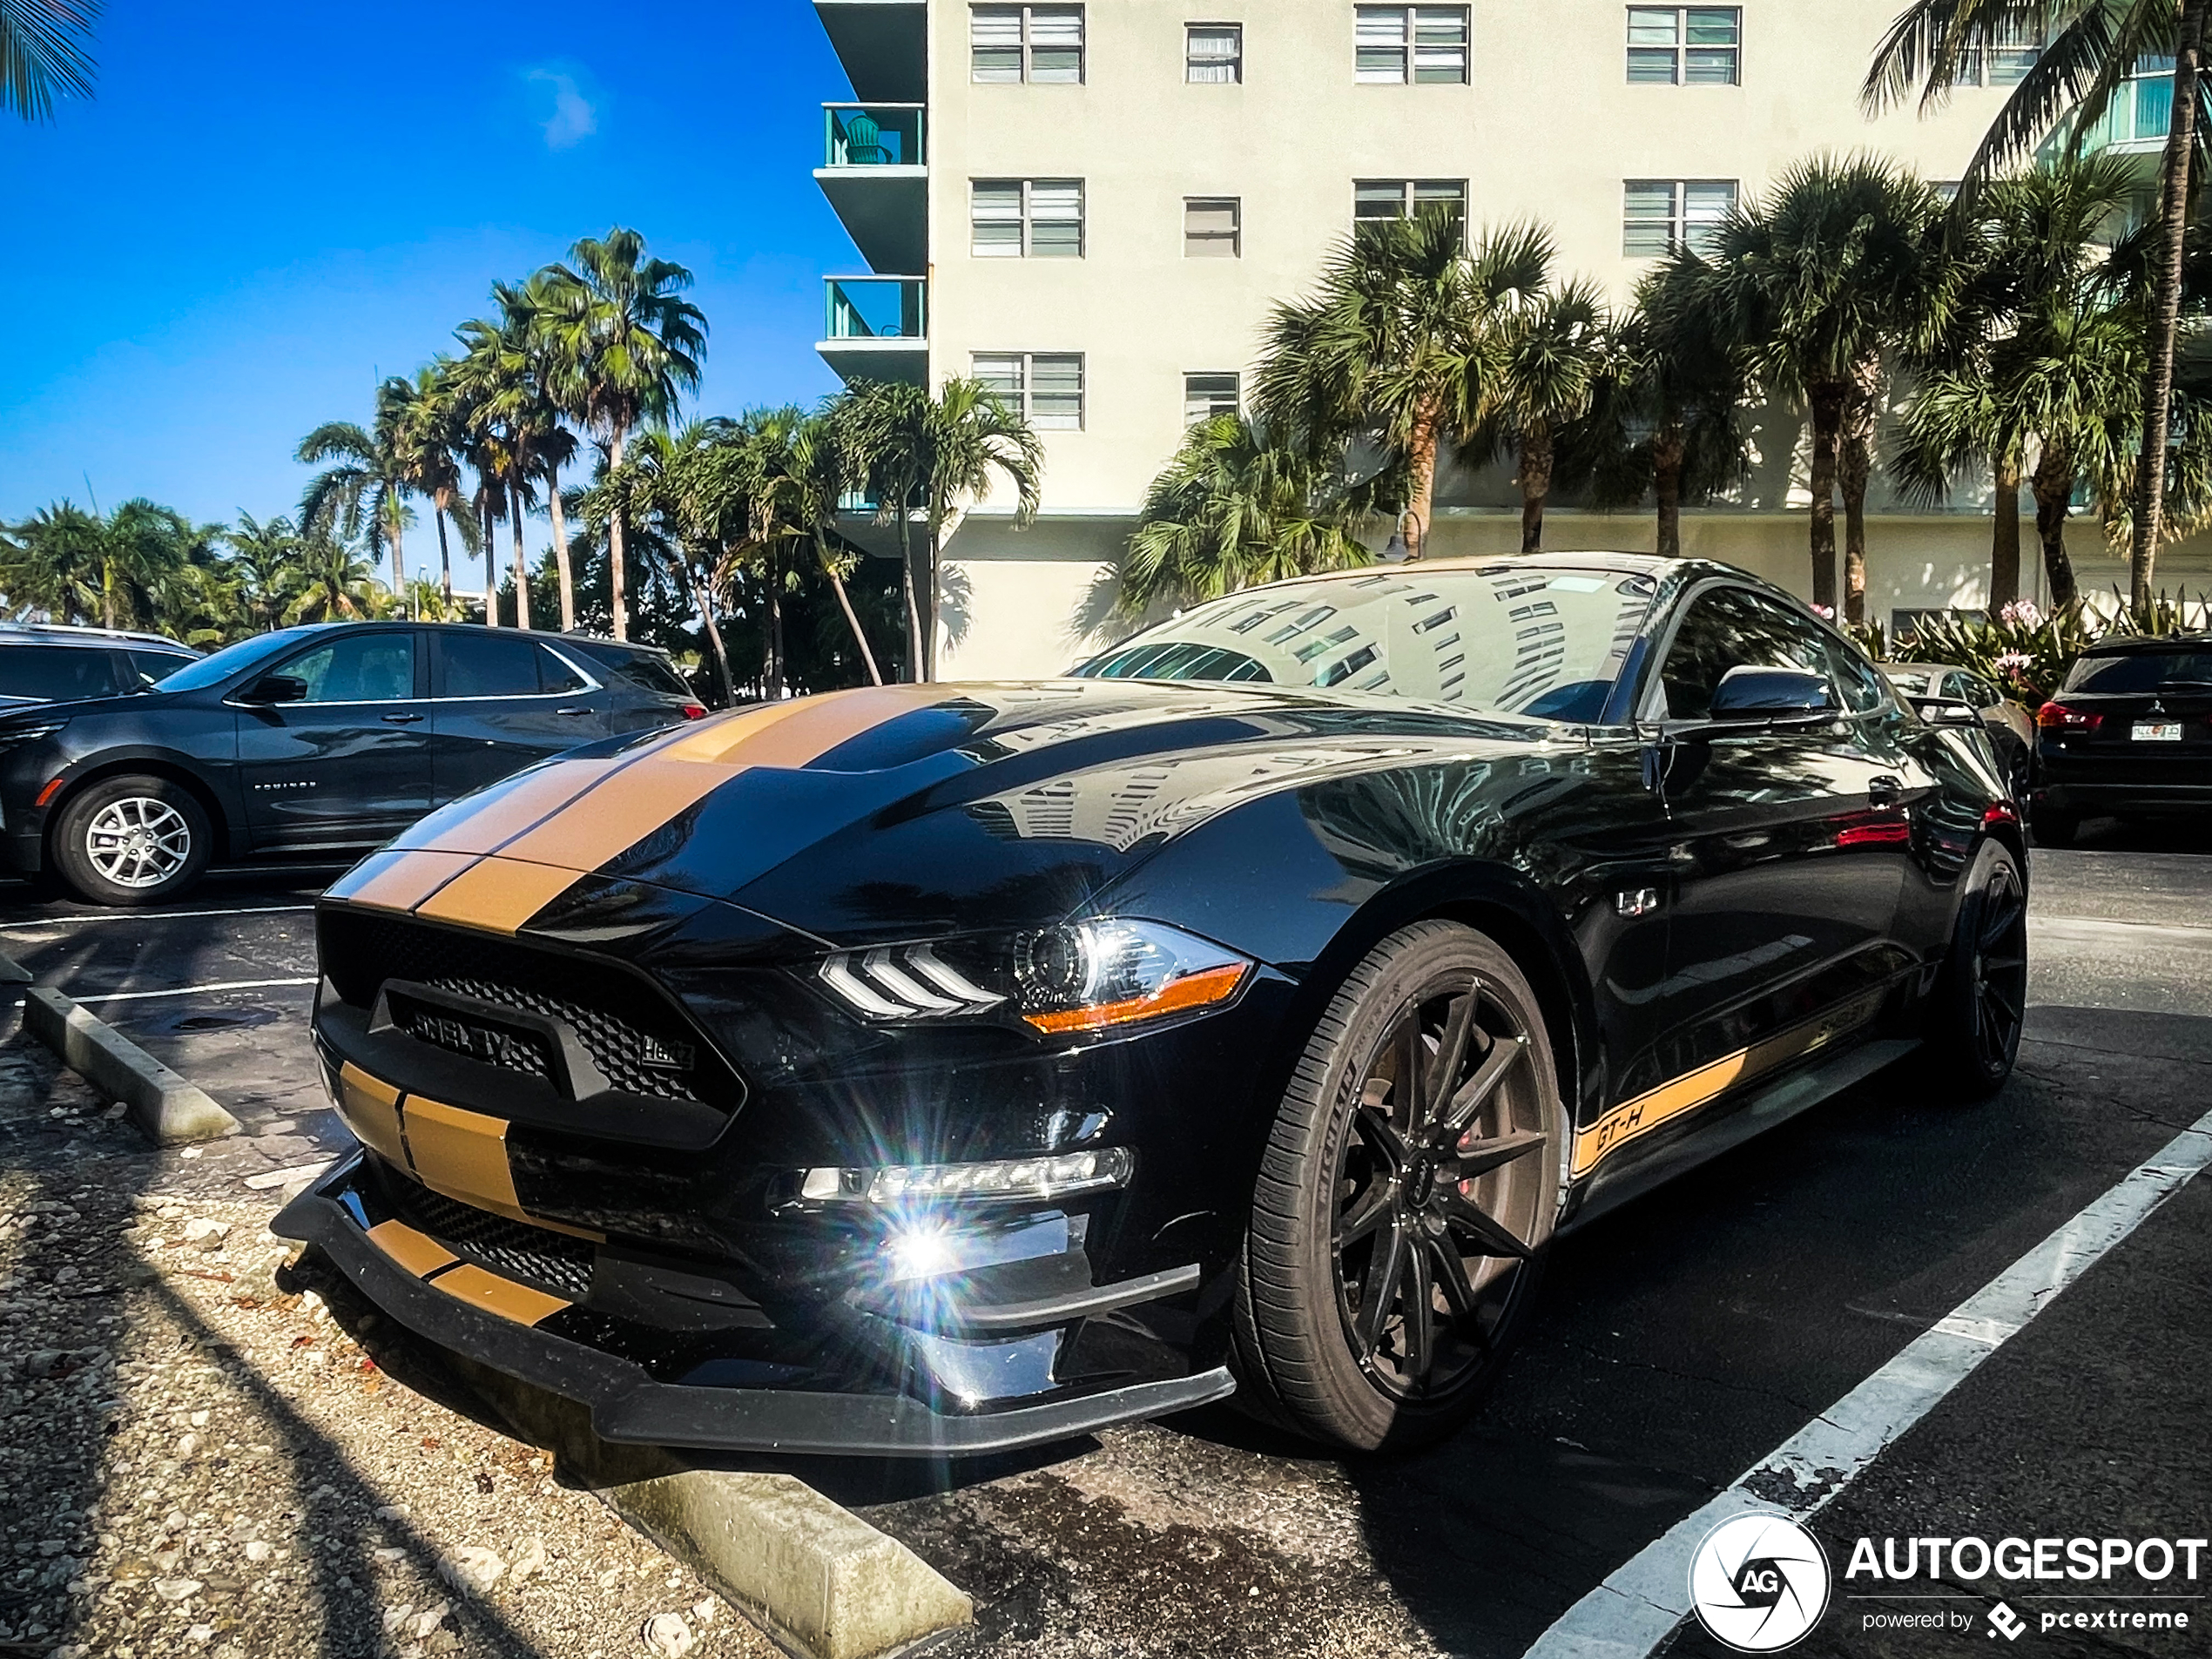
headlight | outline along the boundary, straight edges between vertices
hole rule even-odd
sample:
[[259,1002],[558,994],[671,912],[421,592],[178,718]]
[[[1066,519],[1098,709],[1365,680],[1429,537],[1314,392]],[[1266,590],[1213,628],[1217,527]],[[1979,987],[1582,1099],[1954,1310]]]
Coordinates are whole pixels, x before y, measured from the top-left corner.
[[876,1022],[936,1021],[1008,1011],[1046,1035],[1096,1031],[1209,1008],[1234,998],[1251,972],[1251,961],[1157,921],[1108,919],[995,938],[961,939],[840,953],[819,963],[819,981],[846,1007]]

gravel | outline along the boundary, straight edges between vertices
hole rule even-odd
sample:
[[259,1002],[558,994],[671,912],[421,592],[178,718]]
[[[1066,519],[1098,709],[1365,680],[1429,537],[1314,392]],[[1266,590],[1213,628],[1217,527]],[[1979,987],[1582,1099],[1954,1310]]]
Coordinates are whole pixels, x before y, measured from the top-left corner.
[[266,1231],[280,1198],[179,1152],[152,1153],[90,1089],[20,1036],[0,1044],[0,1651],[64,1659],[420,1659],[455,1654],[572,1659],[773,1655],[772,1647],[695,1577],[554,1473],[547,1455],[480,1420],[482,1406],[341,1286],[287,1266],[292,1247]]

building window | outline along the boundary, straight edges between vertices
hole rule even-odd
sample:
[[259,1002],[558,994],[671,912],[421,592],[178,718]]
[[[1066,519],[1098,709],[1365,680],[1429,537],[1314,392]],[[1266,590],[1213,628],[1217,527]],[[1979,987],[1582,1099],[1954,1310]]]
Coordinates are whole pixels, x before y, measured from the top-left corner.
[[1189,258],[1241,258],[1241,204],[1238,199],[1185,199],[1185,255]]
[[1629,257],[1662,256],[1684,245],[1700,255],[1710,252],[1715,230],[1737,204],[1737,183],[1731,180],[1629,180],[1625,183],[1623,253]]
[[975,257],[1081,258],[1084,253],[1084,185],[1081,179],[979,179],[972,182],[971,212],[972,252]]
[[1447,208],[1464,237],[1467,201],[1466,180],[1358,180],[1354,186],[1354,225],[1400,219],[1433,206]]
[[1235,372],[1187,373],[1184,376],[1184,421],[1188,427],[1219,415],[1241,414],[1240,376]]
[[[1997,44],[1988,49],[1974,48],[1967,51],[1960,79],[1963,84],[1998,87],[2019,85],[2036,61],[2043,44],[2037,32],[2014,23],[2000,26]],[[2171,60],[2144,57],[2136,60],[2138,73],[2155,63],[2169,67]]]
[[1040,430],[1080,430],[1084,425],[1084,358],[1079,354],[975,354],[972,360],[974,376]]
[[1361,6],[1356,7],[1355,46],[1357,79],[1365,84],[1467,84],[1469,66],[1469,11],[1465,6]]
[[1242,81],[1242,27],[1240,24],[1192,24],[1186,26],[1186,80],[1191,84],[1237,84]]
[[1740,84],[1741,9],[1730,7],[1660,7],[1632,6],[1628,9],[1627,79],[1631,84],[1731,85]]
[[972,78],[976,82],[997,84],[1042,83],[1080,84],[1084,78],[1085,14],[1082,5],[977,5],[971,8]]

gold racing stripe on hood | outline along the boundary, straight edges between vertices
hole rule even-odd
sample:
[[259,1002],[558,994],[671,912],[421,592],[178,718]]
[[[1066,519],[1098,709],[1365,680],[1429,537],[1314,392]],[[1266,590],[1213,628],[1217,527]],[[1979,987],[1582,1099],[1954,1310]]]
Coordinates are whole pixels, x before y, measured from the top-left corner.
[[357,906],[410,912],[475,861],[473,855],[457,853],[393,850],[375,853],[327,889],[324,897],[342,900]]
[[482,855],[497,852],[506,842],[537,826],[578,799],[626,764],[617,759],[559,760],[517,777],[504,786],[496,786],[457,821],[440,822],[444,814],[437,813],[395,839],[395,847]]
[[475,861],[416,908],[416,915],[511,936],[540,909],[577,880],[583,872],[499,857],[488,857]]

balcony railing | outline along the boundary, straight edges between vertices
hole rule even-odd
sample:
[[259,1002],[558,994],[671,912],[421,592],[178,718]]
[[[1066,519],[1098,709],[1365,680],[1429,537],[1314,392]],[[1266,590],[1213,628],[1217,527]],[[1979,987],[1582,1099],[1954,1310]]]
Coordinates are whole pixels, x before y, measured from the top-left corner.
[[832,341],[905,340],[921,343],[927,338],[927,280],[921,277],[864,277],[826,278],[827,318],[826,339]]
[[884,166],[918,166],[925,164],[925,106],[915,105],[861,105],[825,104],[825,166],[832,168],[863,168]]

